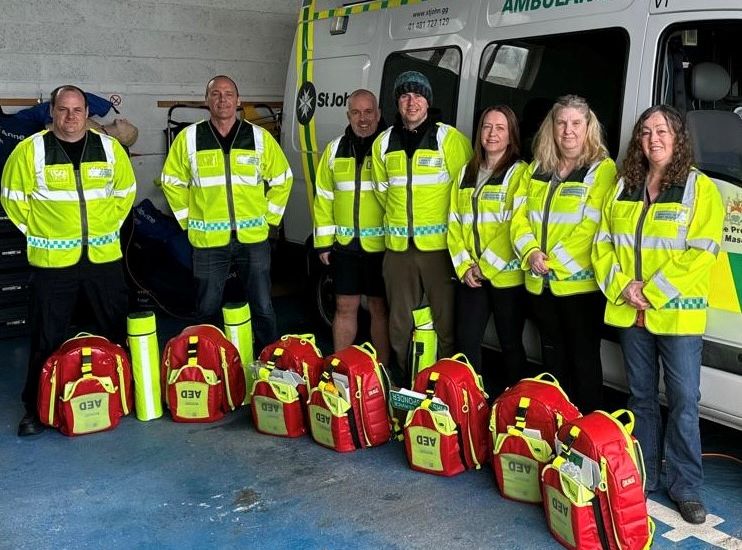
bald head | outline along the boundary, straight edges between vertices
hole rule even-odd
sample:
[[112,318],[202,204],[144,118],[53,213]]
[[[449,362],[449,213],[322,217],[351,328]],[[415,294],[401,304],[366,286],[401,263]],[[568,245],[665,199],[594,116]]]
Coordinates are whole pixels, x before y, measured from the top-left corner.
[[348,106],[347,117],[353,132],[356,136],[363,138],[371,136],[376,132],[381,115],[375,95],[368,90],[362,89],[353,91],[348,99]]
[[237,117],[236,112],[239,105],[239,95],[237,87],[235,83],[230,77],[223,75],[219,75],[214,77],[207,83],[205,99],[211,115],[211,119],[214,124],[218,126],[222,125],[229,126],[235,121]]

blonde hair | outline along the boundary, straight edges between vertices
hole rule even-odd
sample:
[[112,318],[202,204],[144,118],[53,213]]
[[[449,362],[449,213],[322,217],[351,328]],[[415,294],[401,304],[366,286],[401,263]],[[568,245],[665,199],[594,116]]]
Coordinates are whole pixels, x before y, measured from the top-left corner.
[[573,108],[582,113],[587,122],[586,135],[582,151],[578,159],[578,166],[586,166],[610,156],[604,142],[602,126],[584,98],[576,95],[566,95],[557,99],[550,111],[542,123],[534,139],[533,152],[534,160],[538,162],[540,170],[547,172],[557,172],[560,159],[560,153],[554,137],[554,131],[556,119],[560,111],[566,108]]

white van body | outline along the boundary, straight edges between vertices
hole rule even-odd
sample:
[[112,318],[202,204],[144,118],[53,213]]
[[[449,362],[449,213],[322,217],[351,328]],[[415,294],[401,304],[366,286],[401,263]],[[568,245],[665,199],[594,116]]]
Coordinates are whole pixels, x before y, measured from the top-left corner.
[[[571,92],[586,97],[603,124],[612,157],[623,159],[633,126],[643,110],[657,103],[672,103],[683,112],[717,111],[726,123],[696,136],[696,159],[700,168],[715,179],[724,197],[726,212],[722,250],[713,277],[701,381],[701,415],[742,430],[742,141],[742,104],[742,51],[737,44],[742,33],[742,3],[738,0],[397,0],[344,3],[339,0],[303,0],[286,85],[282,143],[296,177],[285,217],[285,235],[290,242],[310,244],[314,168],[326,144],[347,126],[345,103],[352,90],[366,87],[379,95],[385,121],[392,123],[395,113],[391,89],[395,76],[405,69],[421,70],[430,78],[434,93],[433,107],[441,107],[443,121],[453,124],[471,138],[477,115],[488,104],[507,103],[520,117],[525,156],[530,156],[529,141],[556,97]],[[620,347],[607,338],[602,347],[605,384],[625,390],[626,386]],[[537,333],[529,325],[525,337],[529,357],[539,359]],[[496,346],[496,338],[490,323],[485,344]],[[712,62],[711,71],[701,71],[703,62]]]

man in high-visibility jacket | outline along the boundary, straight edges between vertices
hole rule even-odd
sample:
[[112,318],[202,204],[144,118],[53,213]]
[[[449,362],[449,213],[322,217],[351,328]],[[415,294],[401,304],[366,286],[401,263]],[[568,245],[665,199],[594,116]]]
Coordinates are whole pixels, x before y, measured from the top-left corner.
[[53,90],[51,97],[52,129],[39,132],[25,139],[12,152],[3,171],[0,201],[8,216],[26,237],[28,262],[31,266],[30,304],[31,351],[26,382],[22,397],[27,412],[18,427],[18,436],[32,435],[44,430],[36,415],[36,403],[40,371],[45,360],[65,340],[79,294],[83,293],[88,300],[100,334],[120,344],[125,342],[128,293],[122,268],[119,230],[134,201],[136,188],[135,178],[130,161],[123,147],[115,139],[86,128],[88,109],[85,93],[76,86],[66,85]]
[[371,172],[371,145],[379,132],[380,112],[376,98],[372,92],[360,88],[349,95],[347,116],[349,123],[344,134],[329,143],[320,161],[316,179],[316,194],[314,198],[314,244],[322,263],[332,268],[336,299],[336,309],[333,321],[333,343],[336,351],[353,344],[357,333],[357,316],[362,294],[366,296],[371,319],[370,330],[379,361],[387,365],[389,353],[388,319],[382,271],[384,244],[383,211],[374,193]]
[[257,350],[277,339],[275,316],[271,299],[269,226],[279,226],[288,199],[293,178],[286,157],[271,134],[263,128],[237,118],[237,111],[240,101],[237,86],[229,76],[219,75],[207,82],[205,97],[211,119],[188,126],[175,138],[164,165],[161,180],[165,196],[179,224],[186,231],[193,248],[193,272],[197,288],[197,313],[201,322],[217,323],[225,285],[231,266],[235,266],[251,309]]
[[447,226],[452,182],[474,153],[467,138],[454,127],[433,120],[428,111],[433,99],[432,89],[426,76],[416,71],[406,71],[395,79],[394,92],[399,114],[396,123],[377,137],[372,148],[372,166],[376,195],[384,211],[386,251],[383,270],[390,310],[390,341],[404,380],[409,380],[408,363],[408,347],[414,323],[412,312],[428,301],[433,314],[433,322],[438,338],[439,356],[450,356],[454,351],[454,296],[456,279],[447,248]]

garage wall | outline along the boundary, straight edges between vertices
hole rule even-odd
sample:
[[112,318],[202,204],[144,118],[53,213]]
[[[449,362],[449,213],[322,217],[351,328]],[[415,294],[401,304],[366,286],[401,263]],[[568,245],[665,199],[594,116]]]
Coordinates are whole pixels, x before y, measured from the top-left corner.
[[127,118],[139,128],[139,139],[132,148],[133,160],[139,183],[138,200],[149,196],[162,208],[165,204],[152,182],[159,174],[164,158],[167,109],[157,107],[157,100],[203,100],[205,83],[215,74],[230,74],[238,84],[243,100],[281,100],[299,7],[301,0],[173,0],[160,2],[152,0],[2,0],[0,29],[0,97],[40,97],[46,101],[52,89],[61,83],[72,83],[104,97],[115,94],[121,97],[120,115],[110,114],[106,121],[118,116]]

